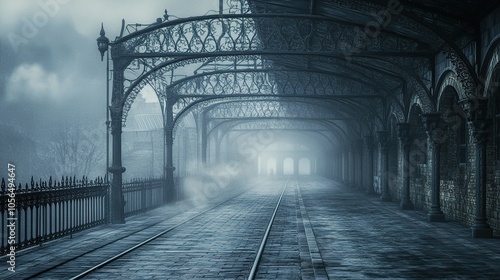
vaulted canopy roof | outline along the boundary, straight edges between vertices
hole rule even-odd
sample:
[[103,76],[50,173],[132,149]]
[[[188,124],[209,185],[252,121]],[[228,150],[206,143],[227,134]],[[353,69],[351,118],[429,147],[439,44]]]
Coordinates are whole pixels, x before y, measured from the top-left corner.
[[[448,58],[451,67],[463,74],[460,81],[467,92],[473,93],[478,80],[470,57],[464,52],[477,37],[480,18],[499,4],[496,0],[477,1],[457,0],[448,1],[376,0],[363,1],[352,0],[225,0],[229,13],[202,16],[168,21],[168,17],[148,26],[133,28],[129,34],[122,34],[113,44],[114,57],[137,71],[132,77],[126,78],[123,99],[115,101],[125,107],[124,117],[135,96],[145,86],[153,87],[160,99],[165,111],[167,99],[174,103],[174,122],[188,112],[202,112],[221,109],[239,112],[244,104],[256,104],[260,101],[271,100],[282,106],[281,113],[290,111],[290,104],[304,103],[304,112],[316,112],[321,119],[324,109],[308,110],[309,102],[326,106],[332,115],[342,115],[335,122],[341,127],[353,127],[353,121],[363,128],[360,134],[368,133],[374,129],[383,129],[390,114],[407,115],[411,99],[417,95],[426,111],[436,110],[432,91],[435,81],[431,71],[438,55]],[[197,70],[189,72],[184,69],[182,77],[173,79],[177,70],[189,66]],[[286,114],[278,116],[286,120]]]

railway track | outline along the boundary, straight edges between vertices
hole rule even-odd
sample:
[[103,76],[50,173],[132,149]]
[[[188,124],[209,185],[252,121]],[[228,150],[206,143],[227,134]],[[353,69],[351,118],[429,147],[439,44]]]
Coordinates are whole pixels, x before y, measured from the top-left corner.
[[[127,258],[134,252],[139,252],[155,246],[153,243],[171,233],[177,229],[183,229],[188,230],[190,225],[195,221],[203,220],[205,216],[227,204],[234,203],[235,198],[240,198],[250,190],[245,190],[205,210],[190,216],[174,225],[167,228],[129,247],[97,264],[87,268],[86,270],[66,278],[71,279],[82,279],[88,276],[92,278],[93,273],[104,270],[114,263]],[[246,273],[249,279],[255,279],[258,271],[260,262],[265,251],[266,243],[269,237],[271,230],[287,188],[293,179],[288,178],[282,187],[278,197],[274,203],[274,207],[267,207],[272,209],[272,211],[267,211],[267,217],[270,217],[266,225],[257,250],[242,250],[241,252],[248,255],[253,259],[251,267]],[[125,239],[133,236],[147,229],[143,229],[131,233],[117,240],[105,244],[80,255],[74,257],[37,273],[27,279],[51,278],[55,276],[54,271],[60,269],[64,266],[70,266],[74,263],[82,262],[81,259],[92,255],[99,254],[99,250]],[[150,225],[148,228],[156,226],[161,222]],[[266,220],[262,216],[260,220]]]
[[290,180],[290,178],[288,178],[284,186],[277,203],[275,207],[272,215],[268,224],[257,253],[257,254],[253,263],[252,268],[249,275],[248,280],[252,280],[255,279],[264,250],[273,224],[275,220],[276,215],[281,203],[282,199]]

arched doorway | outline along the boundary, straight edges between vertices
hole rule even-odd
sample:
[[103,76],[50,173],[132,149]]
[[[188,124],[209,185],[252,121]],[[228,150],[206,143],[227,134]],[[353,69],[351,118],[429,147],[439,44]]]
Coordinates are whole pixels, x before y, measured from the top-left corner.
[[267,161],[266,174],[269,175],[276,175],[277,166],[277,162],[275,158],[269,158]]
[[293,175],[295,174],[294,167],[294,160],[291,158],[285,158],[283,162],[283,174],[286,175]]
[[299,169],[298,171],[299,175],[311,175],[311,163],[309,159],[307,158],[301,158],[299,161]]
[[430,193],[429,183],[426,183],[427,179],[427,160],[428,154],[427,141],[427,137],[422,119],[423,112],[419,106],[415,104],[410,110],[409,121],[411,127],[410,131],[412,139],[409,156],[410,198],[416,209],[425,209],[427,201],[427,193]]
[[439,103],[439,111],[441,118],[439,125],[443,135],[440,140],[440,179],[446,181],[449,187],[440,189],[440,193],[446,197],[450,197],[452,199],[442,199],[440,202],[441,209],[448,217],[458,220],[462,218],[462,213],[466,213],[470,206],[466,196],[462,194],[468,193],[467,179],[463,176],[468,158],[467,149],[469,134],[466,120],[464,118],[465,114],[458,104],[459,96],[455,88],[451,86],[446,86],[440,96]]

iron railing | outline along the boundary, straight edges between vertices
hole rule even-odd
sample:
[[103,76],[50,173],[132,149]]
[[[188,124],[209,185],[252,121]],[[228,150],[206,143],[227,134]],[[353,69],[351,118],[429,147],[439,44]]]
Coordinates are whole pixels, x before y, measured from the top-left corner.
[[135,179],[127,183],[124,183],[122,187],[122,192],[124,196],[125,204],[125,217],[127,217],[153,209],[162,205],[165,201],[164,197],[165,193],[166,181],[163,179]]
[[[24,188],[20,183],[14,191],[15,196],[10,196],[4,178],[1,184],[1,203],[0,207],[1,215],[1,244],[0,251],[3,256],[14,243],[17,250],[22,249],[39,244],[89,228],[106,223],[108,210],[108,186],[101,178],[91,182],[86,178],[79,180],[67,177],[59,181],[53,181],[51,177],[47,182],[42,181],[34,182],[32,178],[30,185],[25,184]],[[5,225],[15,223],[15,231]]]
[[[91,182],[85,177],[81,180],[66,177],[59,181],[52,180],[35,182],[32,178],[30,185],[16,185],[14,191],[9,190],[7,182],[2,178],[0,193],[0,215],[1,219],[0,236],[0,255],[8,255],[11,246],[15,246],[16,250],[22,249],[37,245],[87,229],[109,223],[109,186],[101,177]],[[126,202],[124,211],[127,217],[161,206],[164,202],[165,179],[137,179],[123,184],[123,193]],[[15,223],[14,231],[8,227],[9,223]]]

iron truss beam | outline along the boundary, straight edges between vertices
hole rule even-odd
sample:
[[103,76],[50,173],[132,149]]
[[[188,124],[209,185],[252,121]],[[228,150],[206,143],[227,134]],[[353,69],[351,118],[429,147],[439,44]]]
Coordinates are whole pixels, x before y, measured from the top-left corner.
[[[293,54],[300,55],[327,55],[341,59],[345,57],[345,53],[342,49],[342,42],[353,39],[345,29],[354,26],[352,22],[319,16],[305,15],[275,15],[267,14],[261,15],[248,14],[244,15],[217,15],[177,20],[155,24],[118,39],[113,43],[112,50],[113,60],[119,60],[125,65],[130,64],[129,70],[135,70],[136,76],[128,78],[125,93],[125,98],[121,103],[125,106],[132,102],[126,98],[133,91],[137,94],[145,84],[140,82],[144,77],[156,72],[173,64],[177,61],[197,60],[226,55],[244,55],[248,56],[261,55]],[[420,52],[418,48],[419,43],[402,35],[384,31],[377,38],[377,43],[370,44],[366,49],[352,55],[356,57],[367,57],[371,55],[384,56],[428,56],[428,53]]]
[[[364,27],[366,23],[360,23],[328,17],[303,14],[225,14],[186,18],[154,24],[118,39],[111,44],[124,44],[125,49],[121,56],[147,57],[172,53],[189,56],[193,54],[207,52],[248,51],[283,51],[308,51],[331,52],[342,53],[340,42],[352,42],[351,30],[353,26]],[[382,30],[377,41],[368,48],[372,51],[419,52],[419,42],[413,38],[388,30]],[[288,43],[283,45],[283,41]]]
[[[303,99],[295,98],[291,99],[277,98],[252,98],[236,99],[233,98],[229,99],[202,99],[196,102],[192,102],[181,111],[177,115],[174,122],[176,127],[183,118],[187,116],[189,111],[198,114],[206,114],[206,119],[217,117],[221,118],[262,117],[274,117],[283,119],[296,117],[319,118],[324,117],[325,119],[332,118],[342,118],[351,119],[358,122],[358,127],[363,126],[368,130],[373,125],[378,126],[383,123],[382,116],[384,111],[382,106],[373,106],[373,102],[362,103],[360,99],[355,101],[349,100],[328,100],[322,101],[309,99]],[[288,104],[292,105],[287,109]],[[227,111],[228,115],[224,115]],[[303,111],[304,108],[308,110]],[[215,109],[216,111],[210,112]]]
[[[190,103],[213,97],[221,98],[226,97],[253,97],[257,95],[265,96],[278,95],[285,97],[299,97],[324,98],[332,96],[340,96],[337,98],[346,98],[348,94],[355,98],[372,98],[370,94],[376,98],[393,95],[397,92],[394,87],[403,83],[404,79],[386,86],[379,81],[389,82],[383,74],[379,73],[377,69],[353,63],[347,63],[343,60],[338,60],[314,58],[318,61],[334,64],[338,69],[320,70],[321,65],[314,69],[294,69],[266,65],[262,60],[258,58],[259,64],[250,63],[258,60],[254,57],[230,57],[216,57],[213,68],[217,69],[217,63],[223,62],[227,65],[237,65],[242,61],[248,66],[236,70],[210,70],[213,72],[203,72],[175,81],[170,80],[164,67],[150,75],[142,82],[142,86],[136,88],[126,98],[123,115],[124,122],[131,105],[136,96],[144,86],[145,81],[156,91],[161,102],[168,98],[175,99],[176,107],[181,109],[187,107]],[[301,57],[282,55],[296,61],[300,61]],[[234,83],[239,76],[245,78],[243,83]],[[333,91],[338,91],[342,89],[343,95],[332,95]]]
[[322,96],[336,96],[340,94],[357,94],[362,92],[365,96],[372,95],[376,95],[376,85],[364,81],[343,73],[325,73],[303,70],[295,70],[249,69],[243,69],[239,70],[231,70],[217,71],[195,75],[177,81],[173,83],[168,87],[167,92],[173,92],[173,97],[201,96],[242,95],[246,94],[255,95],[291,95],[313,96],[317,95]]

